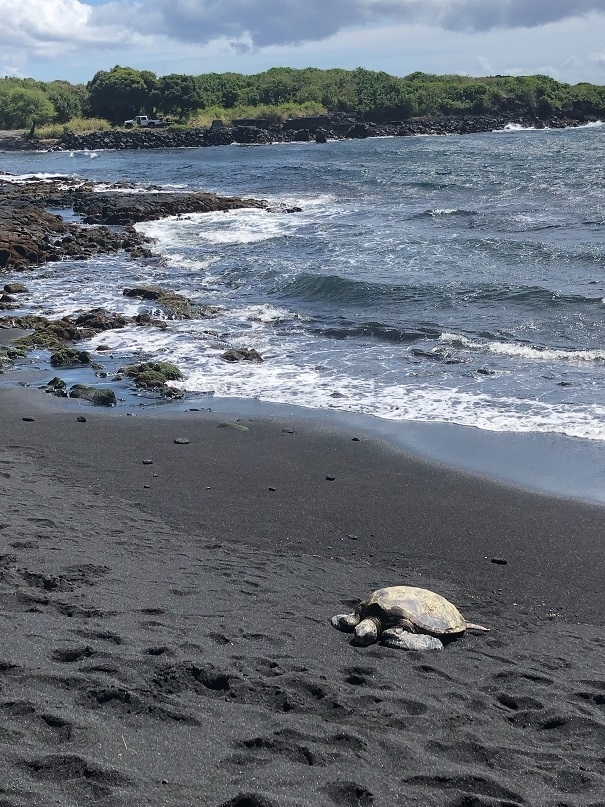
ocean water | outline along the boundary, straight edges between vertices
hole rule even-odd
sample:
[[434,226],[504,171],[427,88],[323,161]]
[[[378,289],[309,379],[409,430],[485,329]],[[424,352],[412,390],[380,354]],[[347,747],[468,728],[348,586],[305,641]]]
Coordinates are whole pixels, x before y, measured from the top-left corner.
[[[98,307],[134,315],[148,306],[123,296],[123,289],[136,283],[159,285],[221,309],[210,319],[169,322],[166,330],[132,327],[103,333],[81,346],[93,350],[102,343],[111,349],[99,355],[110,373],[126,362],[159,359],[177,363],[186,378],[178,384],[192,400],[202,396],[241,398],[366,414],[389,420],[459,424],[497,432],[544,432],[605,441],[605,127],[597,125],[576,129],[539,131],[516,129],[479,135],[356,140],[340,142],[136,152],[0,153],[0,170],[18,175],[63,174],[92,180],[254,197],[303,208],[292,214],[251,210],[185,216],[136,225],[154,241],[152,260],[134,261],[126,255],[48,265],[4,279],[25,281],[30,291],[23,310],[56,317]],[[253,347],[265,358],[263,364],[228,364],[220,358],[227,346]]]

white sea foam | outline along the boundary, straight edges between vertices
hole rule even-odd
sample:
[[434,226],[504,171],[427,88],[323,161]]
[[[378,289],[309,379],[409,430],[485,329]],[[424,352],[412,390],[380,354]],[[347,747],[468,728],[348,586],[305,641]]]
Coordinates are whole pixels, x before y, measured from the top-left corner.
[[277,307],[267,303],[265,304],[253,305],[231,310],[229,316],[237,315],[241,320],[251,323],[272,324],[288,322],[306,322],[309,318],[282,307]]
[[495,131],[515,132],[528,131],[542,131],[533,126],[525,126],[521,124],[515,123],[507,123],[502,129],[494,130]]
[[[341,362],[340,369],[331,369],[329,350],[323,363],[308,362],[306,348],[313,349],[312,338],[302,330],[296,340],[285,342],[275,337],[270,325],[293,314],[270,305],[225,312],[214,320],[169,322],[167,330],[131,326],[99,334],[82,346],[93,351],[100,343],[111,349],[102,355],[125,363],[135,360],[171,360],[184,372],[185,380],[171,383],[191,396],[211,394],[218,397],[253,398],[269,402],[366,414],[395,421],[443,422],[502,432],[549,432],[605,442],[605,406],[546,402],[506,395],[499,395],[451,384],[418,383],[411,377],[407,383],[387,384],[379,380],[360,377],[356,363]],[[244,362],[234,364],[223,361],[220,357],[227,347],[254,347],[265,359],[259,364]],[[224,330],[227,318],[231,327]]]
[[[533,131],[539,132],[542,131],[562,131],[561,127],[555,127],[543,126],[539,127],[533,126],[524,126],[526,125],[511,122],[511,123],[506,124],[502,129],[492,130],[496,132],[505,131],[510,132]],[[564,127],[566,130],[570,128],[575,129],[600,128],[604,125],[604,121],[598,120],[571,127]]]
[[94,186],[93,191],[99,193],[104,193],[110,191],[113,193],[121,193],[129,195],[140,194],[145,194],[150,192],[157,193],[172,193],[187,189],[187,184],[165,184],[160,187],[149,188],[148,186],[122,186],[118,183],[101,183]]
[[175,386],[191,392],[212,390],[216,396],[257,398],[268,402],[297,404],[302,406],[367,414],[391,420],[429,422],[446,422],[503,432],[550,432],[596,440],[605,440],[605,407],[594,406],[579,408],[528,401],[511,397],[498,397],[450,388],[444,389],[428,386],[402,385],[386,387],[371,381],[357,378],[337,378],[317,368],[293,364],[282,358],[259,365],[238,366],[224,365],[215,361],[191,373],[184,382],[175,382]]
[[443,332],[439,338],[440,342],[467,350],[539,361],[588,362],[600,362],[605,361],[605,350],[571,350],[548,348],[543,348],[531,345],[507,342],[491,341],[482,341],[451,333]]
[[219,262],[218,256],[212,256],[203,259],[199,258],[193,258],[179,252],[172,252],[165,255],[164,259],[166,263],[171,269],[182,270],[188,273],[201,273],[206,275],[200,282],[203,287],[215,284],[219,279],[218,275],[217,277],[207,275],[208,270]]
[[26,174],[4,174],[0,173],[0,181],[17,184],[36,183],[52,183],[57,182],[59,189],[64,190],[80,187],[85,184],[85,180],[76,180],[71,176],[58,173],[38,172]]
[[225,212],[195,213],[178,216],[171,216],[157,221],[140,223],[136,225],[137,230],[147,236],[156,240],[158,248],[162,251],[178,248],[185,244],[233,245],[257,243],[294,234],[300,225],[301,219],[287,213],[269,213],[263,210],[252,208]]

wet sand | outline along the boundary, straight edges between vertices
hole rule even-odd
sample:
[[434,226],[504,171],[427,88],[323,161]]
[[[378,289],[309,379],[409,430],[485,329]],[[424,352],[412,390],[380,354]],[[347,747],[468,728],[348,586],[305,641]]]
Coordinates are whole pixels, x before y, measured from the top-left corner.
[[[208,805],[214,807],[407,806],[602,805],[605,791],[605,656],[603,506],[535,493],[431,462],[343,422],[200,411],[111,413],[52,400],[36,390],[0,390],[1,587],[0,707],[4,768],[0,781],[1,805]],[[377,587],[401,582],[432,588],[455,602],[468,619],[490,626],[491,633],[465,636],[439,652],[409,653],[376,646],[356,649],[328,620]]]

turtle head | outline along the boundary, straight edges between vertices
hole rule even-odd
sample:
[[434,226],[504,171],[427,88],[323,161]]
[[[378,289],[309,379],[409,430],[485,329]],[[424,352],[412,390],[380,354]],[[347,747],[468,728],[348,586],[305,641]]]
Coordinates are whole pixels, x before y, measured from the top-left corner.
[[354,631],[353,644],[360,646],[366,646],[375,643],[378,639],[382,629],[382,627],[379,619],[375,617],[367,617],[359,622]]

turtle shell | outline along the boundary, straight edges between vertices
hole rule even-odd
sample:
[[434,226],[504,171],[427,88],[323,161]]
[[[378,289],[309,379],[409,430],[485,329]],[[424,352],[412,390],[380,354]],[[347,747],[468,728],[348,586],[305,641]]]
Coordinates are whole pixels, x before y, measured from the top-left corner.
[[396,627],[404,620],[409,620],[419,633],[426,633],[437,636],[463,633],[468,624],[456,607],[442,596],[426,589],[408,586],[393,586],[383,588],[375,591],[359,605],[358,609],[361,619],[374,616],[379,619],[383,630]]

